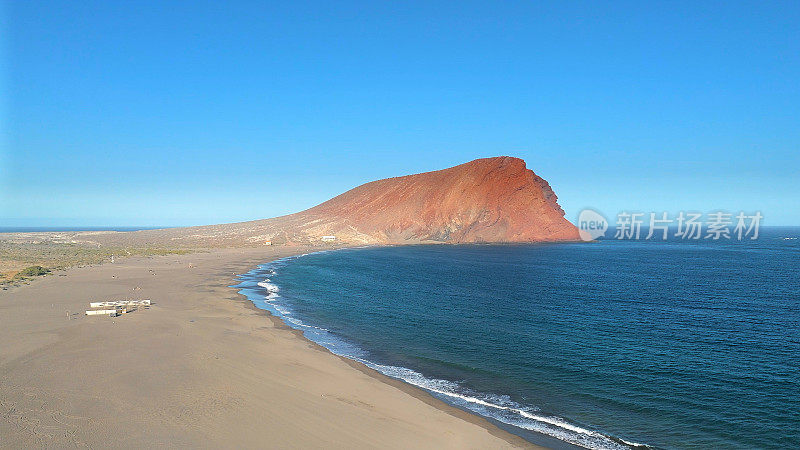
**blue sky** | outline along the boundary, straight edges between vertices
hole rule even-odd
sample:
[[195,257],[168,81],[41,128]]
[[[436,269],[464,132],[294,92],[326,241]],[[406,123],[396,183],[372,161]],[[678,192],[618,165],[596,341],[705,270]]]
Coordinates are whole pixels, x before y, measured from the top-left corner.
[[521,157],[553,186],[571,221],[583,207],[593,207],[611,216],[622,210],[658,211],[699,210],[763,211],[765,225],[800,225],[800,2],[299,2],[19,2],[2,4],[2,150],[0,154],[0,225],[188,225],[264,218],[299,211],[369,180],[449,167],[478,157],[509,155]]

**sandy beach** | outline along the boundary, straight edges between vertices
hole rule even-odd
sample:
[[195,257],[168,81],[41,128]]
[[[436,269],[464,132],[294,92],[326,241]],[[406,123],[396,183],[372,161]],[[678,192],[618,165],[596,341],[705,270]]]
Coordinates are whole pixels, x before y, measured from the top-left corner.
[[[328,352],[255,307],[228,285],[235,284],[235,276],[269,260],[309,250],[305,248],[266,247],[218,250],[181,255],[118,258],[116,262],[55,272],[25,285],[0,290],[0,430],[0,447],[137,447],[424,448],[488,448],[533,447],[529,443],[480,418],[444,404],[420,390]],[[149,298],[155,303],[149,308],[115,318],[84,316],[89,301],[128,299]]]

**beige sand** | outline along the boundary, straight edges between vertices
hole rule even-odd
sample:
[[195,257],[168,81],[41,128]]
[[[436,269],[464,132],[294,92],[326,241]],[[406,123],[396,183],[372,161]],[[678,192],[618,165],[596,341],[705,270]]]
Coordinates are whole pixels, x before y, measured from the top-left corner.
[[[228,285],[234,281],[233,272],[243,273],[261,262],[306,249],[267,247],[256,249],[216,250],[208,253],[130,258],[110,264],[72,269],[39,279],[28,285],[0,290],[0,447],[181,447],[421,448],[493,448],[531,445],[482,419],[452,408],[420,391],[325,351],[254,307]],[[115,318],[82,315],[90,300],[149,298],[156,303],[150,309]]]

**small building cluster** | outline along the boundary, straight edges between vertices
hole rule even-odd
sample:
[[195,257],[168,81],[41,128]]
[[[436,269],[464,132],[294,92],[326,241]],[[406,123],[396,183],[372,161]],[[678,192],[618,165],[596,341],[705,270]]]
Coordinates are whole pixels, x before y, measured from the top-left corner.
[[150,306],[152,302],[148,299],[143,300],[128,300],[116,301],[90,302],[90,307],[95,309],[85,311],[85,315],[106,315],[114,317],[132,312],[137,310],[141,307],[146,308]]

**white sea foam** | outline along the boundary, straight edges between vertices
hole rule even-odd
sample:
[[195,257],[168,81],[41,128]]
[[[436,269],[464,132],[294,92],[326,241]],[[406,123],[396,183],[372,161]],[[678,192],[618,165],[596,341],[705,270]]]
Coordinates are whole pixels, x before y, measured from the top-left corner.
[[290,315],[291,313],[288,309],[280,305],[273,305],[273,306],[281,315],[286,316]]
[[273,293],[277,294],[280,290],[278,286],[274,284],[269,282],[269,280],[265,280],[267,281],[258,282],[257,285],[266,289],[269,293]]
[[[305,323],[301,320],[294,317],[283,317],[286,321],[290,323],[306,329],[317,330],[323,332],[329,332],[328,329],[311,325]],[[316,343],[321,343],[320,341]]]
[[[625,446],[598,432],[574,425],[559,417],[535,413],[536,409],[524,407],[513,402],[506,396],[494,396],[483,394],[463,394],[464,389],[457,383],[444,380],[428,378],[416,371],[403,367],[379,364],[363,359],[356,359],[360,362],[388,376],[399,379],[434,393],[450,398],[460,405],[480,414],[488,416],[505,423],[549,435],[582,447],[601,449],[624,449],[643,445],[625,441]],[[512,414],[493,414],[494,410]]]

